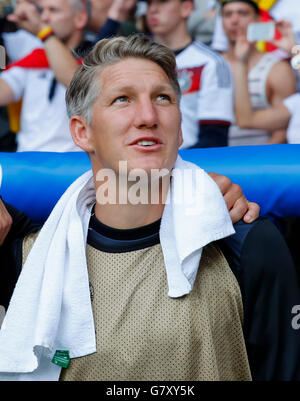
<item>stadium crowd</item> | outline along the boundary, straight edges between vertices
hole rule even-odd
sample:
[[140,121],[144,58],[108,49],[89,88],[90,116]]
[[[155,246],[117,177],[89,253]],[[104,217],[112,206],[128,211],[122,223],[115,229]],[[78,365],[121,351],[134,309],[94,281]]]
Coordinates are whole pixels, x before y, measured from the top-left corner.
[[[43,353],[36,367],[31,350],[44,342],[53,344],[46,335],[32,345],[30,319],[38,326],[48,327],[46,306],[55,314],[56,296],[52,306],[45,302],[53,277],[61,279],[59,269],[54,269],[38,282],[32,316],[26,311],[24,332],[31,340],[9,335],[15,326],[12,317],[24,305],[17,298],[21,287],[27,301],[33,298],[23,282],[14,289],[14,282],[5,301],[7,310],[11,295],[16,294],[0,335],[0,380],[14,380],[15,373],[29,377],[62,380],[150,380],[157,377],[202,380],[300,380],[300,349],[299,332],[291,329],[289,321],[291,306],[300,302],[299,287],[293,260],[281,234],[268,219],[258,219],[257,205],[250,204],[241,193],[232,194],[231,182],[228,189],[218,189],[205,205],[209,210],[203,237],[215,224],[213,207],[218,197],[234,212],[225,211],[214,239],[219,244],[220,252],[209,246],[200,252],[204,275],[200,279],[192,265],[202,266],[195,256],[199,250],[185,238],[184,229],[199,236],[197,224],[182,217],[178,207],[167,223],[164,206],[100,206],[96,201],[92,209],[76,214],[74,204],[65,203],[60,216],[54,223],[53,242],[48,223],[42,228],[35,225],[22,213],[0,200],[0,245],[10,243],[0,248],[0,256],[8,261],[8,273],[15,264],[19,273],[25,263],[28,280],[28,266],[49,266],[55,258],[55,265],[64,270],[61,287],[54,292],[66,302],[58,317],[65,319],[57,331],[55,341],[70,343],[72,356],[70,368],[61,372],[50,367]],[[155,106],[164,107],[168,153],[153,160],[170,171],[181,163],[176,158],[178,149],[300,143],[299,93],[300,63],[297,45],[300,41],[300,7],[297,0],[17,0],[14,9],[11,1],[4,0],[1,4],[0,40],[6,50],[7,62],[0,74],[0,152],[83,152],[89,153],[92,167],[91,175],[67,189],[77,190],[76,205],[84,210],[97,186],[90,187],[98,171],[109,165],[116,171],[116,164],[124,155],[118,141],[122,129],[126,135],[131,112],[123,109],[135,96],[145,101],[139,123],[150,128],[157,124],[144,98],[155,88]],[[95,321],[97,346],[93,343],[94,329],[86,317],[68,307],[81,283],[70,268],[84,261],[88,264],[89,288]],[[249,24],[274,20],[276,36],[268,41],[251,41],[247,35]],[[163,287],[164,267],[174,267],[186,249],[191,249],[186,257],[188,268],[187,280],[171,274]],[[147,167],[147,157],[134,156],[128,151],[129,166]],[[72,224],[86,227],[86,237],[72,239]],[[125,94],[114,99],[106,111],[108,99],[121,82]],[[171,243],[172,227],[183,241],[173,253],[175,240]],[[211,288],[222,294],[210,310]],[[146,138],[132,145],[139,147],[159,145]],[[179,303],[166,301],[165,288],[168,284],[171,298],[181,298]],[[27,351],[19,357],[14,346],[19,340]],[[80,323],[83,339],[75,338],[79,326],[70,322],[74,316]],[[136,288],[132,288],[132,266],[137,267]],[[100,64],[101,90],[95,95],[98,82],[96,74]],[[122,322],[120,331],[113,326],[111,315]],[[215,185],[219,178],[211,174],[206,186]],[[161,341],[159,351],[152,352],[157,335]],[[146,265],[151,275],[143,277],[139,272]],[[35,319],[35,308],[39,301],[42,310]],[[183,338],[177,335],[177,326],[184,327]],[[234,240],[230,239],[232,222],[236,230]],[[13,350],[12,365],[8,353],[5,344]],[[203,348],[196,341],[202,337],[206,339]],[[34,241],[38,244],[24,261]],[[237,213],[235,206],[239,200],[243,206]],[[161,316],[168,316],[161,330]],[[113,264],[118,273],[108,274]],[[198,292],[189,297],[194,284]],[[181,349],[176,355],[170,344]],[[114,121],[115,109],[121,117]],[[139,259],[143,252],[148,252],[145,259]],[[59,366],[62,356],[55,355]],[[16,244],[14,236],[23,238]],[[150,323],[149,333],[143,330]],[[59,248],[57,261],[55,244]],[[247,212],[251,215],[246,225]],[[69,195],[73,201],[75,192]]]
[[[68,119],[64,103],[65,90],[80,62],[99,39],[120,35],[126,36],[139,32],[145,33],[158,43],[166,45],[173,50],[176,56],[179,80],[183,96],[181,103],[183,138],[182,148],[289,143],[299,143],[299,118],[296,112],[299,101],[297,90],[297,68],[290,66],[290,58],[297,56],[296,52],[300,29],[296,16],[299,15],[299,6],[294,0],[244,1],[193,1],[81,0],[36,0],[32,1],[18,0],[13,13],[8,14],[10,2],[3,0],[2,15],[9,14],[1,20],[1,40],[5,46],[7,57],[7,68],[1,72],[0,82],[1,128],[0,151],[54,151],[59,152],[80,150],[72,141],[68,127]],[[276,36],[268,43],[247,41],[247,25],[270,18],[276,21]],[[237,46],[242,39],[249,43],[247,58],[242,61],[248,85],[243,86],[244,80],[239,68],[241,64]],[[250,95],[249,107],[246,111],[239,108]],[[258,110],[264,111],[256,119],[252,119],[252,113]],[[279,16],[284,17],[286,21],[278,20]]]

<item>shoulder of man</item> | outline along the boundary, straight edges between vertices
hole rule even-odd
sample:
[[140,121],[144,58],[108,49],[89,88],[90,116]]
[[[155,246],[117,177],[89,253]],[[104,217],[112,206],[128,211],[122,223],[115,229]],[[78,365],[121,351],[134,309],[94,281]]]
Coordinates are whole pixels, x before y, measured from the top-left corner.
[[219,53],[212,49],[208,46],[196,40],[193,43],[193,47],[197,50],[198,54],[201,54],[206,65],[206,68],[211,69],[217,77],[218,83],[220,87],[232,87],[232,78],[230,66],[227,60]]
[[[286,91],[287,90],[294,93],[296,92],[296,80],[293,69],[287,61],[283,60],[277,60],[272,67],[269,72],[267,79],[267,84],[271,89],[280,91],[282,87],[282,89]],[[285,78],[284,80],[282,79],[283,75]]]
[[291,254],[283,236],[280,231],[272,222],[267,219],[262,218],[249,225],[239,221],[235,226],[236,234],[218,242],[239,284],[242,295],[244,314],[244,322],[243,327],[250,366],[254,380],[299,380],[300,370],[300,349],[299,334],[291,326],[293,305],[300,305],[300,289],[295,265]]
[[279,230],[272,221],[266,218],[260,218],[250,224],[247,224],[242,221],[240,221],[234,225],[235,230],[235,234],[220,241],[218,243],[225,255],[234,273],[239,278],[243,273],[244,267],[252,263],[255,266],[263,267],[266,271],[268,267],[271,267],[273,273],[274,272],[271,266],[274,262],[278,263],[278,258],[282,258],[281,261],[287,260],[291,261],[291,256],[284,238]]

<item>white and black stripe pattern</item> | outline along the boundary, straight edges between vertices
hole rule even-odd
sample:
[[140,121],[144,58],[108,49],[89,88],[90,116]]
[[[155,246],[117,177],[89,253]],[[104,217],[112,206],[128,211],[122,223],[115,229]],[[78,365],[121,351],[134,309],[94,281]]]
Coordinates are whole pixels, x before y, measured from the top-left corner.
[[223,56],[213,50],[206,45],[200,42],[194,40],[193,45],[199,48],[202,52],[215,61],[216,65],[216,69],[218,82],[218,86],[221,88],[226,88],[231,87],[232,83],[230,68],[227,63]]

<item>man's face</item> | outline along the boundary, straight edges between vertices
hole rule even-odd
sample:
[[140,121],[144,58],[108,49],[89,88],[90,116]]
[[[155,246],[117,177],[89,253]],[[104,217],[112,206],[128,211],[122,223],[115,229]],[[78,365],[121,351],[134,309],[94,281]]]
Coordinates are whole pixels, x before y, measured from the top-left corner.
[[225,33],[228,38],[230,42],[235,42],[238,35],[246,35],[248,25],[251,23],[257,22],[259,18],[254,9],[251,5],[241,2],[235,2],[227,4],[223,7],[222,13],[223,26]]
[[98,31],[104,24],[107,18],[108,11],[111,6],[113,2],[113,0],[90,0],[91,2],[92,10],[92,14],[90,22],[89,27],[92,31],[98,32]]
[[44,23],[51,26],[58,38],[65,42],[70,38],[75,29],[75,20],[73,11],[70,4],[69,0],[41,0],[41,5],[42,11],[41,18]]
[[179,23],[183,22],[187,18],[186,11],[186,3],[179,0],[147,0],[148,5],[147,12],[146,16],[147,24],[152,34],[161,34],[163,35],[168,34],[175,30]]
[[153,169],[172,168],[177,157],[178,149],[182,142],[181,129],[181,117],[177,98],[175,92],[162,68],[155,63],[144,59],[128,58],[105,68],[100,72],[101,86],[100,94],[93,107],[93,117],[92,122],[87,129],[89,147],[90,155],[94,171],[104,168],[109,168],[118,173],[118,161],[127,161],[128,172],[133,168],[142,168],[148,173]]
[[[25,2],[29,0],[16,0],[16,3],[17,5]],[[40,4],[41,0],[31,0],[31,2],[36,4]]]

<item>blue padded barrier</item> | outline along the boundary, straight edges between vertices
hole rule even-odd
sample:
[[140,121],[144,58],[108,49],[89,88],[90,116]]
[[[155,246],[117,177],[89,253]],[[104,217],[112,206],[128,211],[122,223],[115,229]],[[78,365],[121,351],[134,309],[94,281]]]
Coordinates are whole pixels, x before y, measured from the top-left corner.
[[[257,202],[261,207],[261,215],[275,217],[300,216],[300,145],[269,145],[265,146],[235,147],[181,150],[180,154],[185,159],[193,162],[208,171],[226,175],[234,182],[241,186],[248,200]],[[1,194],[3,198],[17,208],[27,213],[34,221],[41,222],[45,220],[59,198],[68,186],[80,175],[90,168],[90,162],[86,154],[82,152],[66,153],[26,152],[22,153],[0,153],[0,164],[2,168],[2,176]]]

